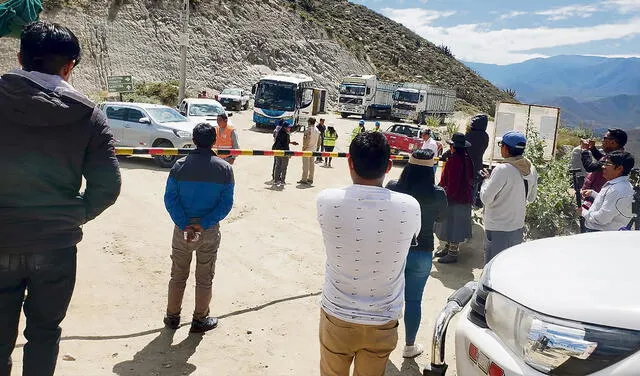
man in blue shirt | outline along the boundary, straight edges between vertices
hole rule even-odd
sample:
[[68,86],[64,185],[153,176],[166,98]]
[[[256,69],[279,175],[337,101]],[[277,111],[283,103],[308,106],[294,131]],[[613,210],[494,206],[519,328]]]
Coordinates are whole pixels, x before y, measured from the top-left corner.
[[233,204],[234,178],[231,165],[219,157],[211,150],[216,140],[215,130],[210,124],[200,123],[193,130],[193,140],[197,149],[186,157],[176,162],[169,175],[164,199],[166,207],[175,225],[172,243],[172,267],[169,285],[167,310],[164,322],[168,328],[175,329],[179,328],[181,307],[187,279],[188,279],[193,251],[195,251],[197,260],[195,275],[196,283],[195,306],[191,328],[191,332],[201,333],[217,327],[217,318],[209,316],[209,305],[212,295],[212,283],[220,238],[219,222],[229,214]]

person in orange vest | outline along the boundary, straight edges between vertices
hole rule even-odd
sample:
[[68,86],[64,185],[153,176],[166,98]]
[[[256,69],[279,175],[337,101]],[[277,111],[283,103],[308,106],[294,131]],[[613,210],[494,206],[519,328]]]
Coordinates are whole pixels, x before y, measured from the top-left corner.
[[[237,133],[233,127],[229,124],[228,120],[228,116],[225,112],[217,116],[217,126],[215,127],[216,135],[216,140],[214,146],[215,149],[239,149]],[[234,163],[236,157],[230,155],[228,156],[223,156],[222,158],[229,163],[232,164]]]

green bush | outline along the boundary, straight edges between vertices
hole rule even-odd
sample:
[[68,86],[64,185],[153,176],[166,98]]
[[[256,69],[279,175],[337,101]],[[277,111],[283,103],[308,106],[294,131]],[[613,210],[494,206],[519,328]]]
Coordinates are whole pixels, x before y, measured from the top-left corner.
[[430,116],[425,119],[425,123],[426,127],[431,128],[429,129],[434,129],[440,126],[440,119],[436,117],[432,116]]
[[530,130],[527,133],[527,147],[525,155],[535,167],[538,173],[538,180],[537,197],[535,201],[527,206],[525,222],[525,234],[528,239],[536,239],[576,233],[578,229],[578,216],[576,210],[575,198],[567,169],[569,162],[569,156],[548,161],[543,158],[545,144],[536,131]]
[[149,83],[143,82],[135,85],[135,90],[133,98],[137,97],[141,99],[145,99],[146,102],[159,102],[165,105],[173,107],[177,105],[179,93],[179,82],[174,80],[167,82],[153,82]]

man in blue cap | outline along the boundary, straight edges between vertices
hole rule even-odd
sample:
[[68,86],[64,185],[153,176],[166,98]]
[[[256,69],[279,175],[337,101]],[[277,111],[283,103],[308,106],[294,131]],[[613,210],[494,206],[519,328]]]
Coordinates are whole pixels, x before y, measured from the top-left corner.
[[506,133],[498,144],[505,163],[497,165],[490,174],[486,169],[480,172],[485,179],[480,191],[480,197],[485,208],[484,218],[485,236],[485,265],[494,257],[502,251],[508,248],[523,242],[524,225],[527,202],[533,202],[537,194],[537,171],[530,161],[523,156],[526,146],[526,138],[521,132],[511,131]]
[[351,141],[353,141],[358,134],[366,131],[365,126],[365,122],[364,120],[360,120],[358,126],[352,130]]

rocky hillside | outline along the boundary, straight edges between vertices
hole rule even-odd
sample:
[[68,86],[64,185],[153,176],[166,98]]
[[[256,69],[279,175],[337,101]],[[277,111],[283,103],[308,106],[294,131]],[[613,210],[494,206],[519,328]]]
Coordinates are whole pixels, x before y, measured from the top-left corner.
[[[192,0],[190,49],[188,60],[188,92],[193,93],[204,88],[218,90],[228,86],[250,87],[261,75],[279,71],[307,73],[335,96],[336,85],[344,75],[355,73],[375,73],[386,79],[398,81],[411,80],[425,81],[457,89],[459,98],[488,112],[493,101],[509,99],[506,95],[434,45],[416,35],[406,28],[366,8],[343,0],[302,1],[278,0]],[[44,0],[46,10],[40,17],[69,26],[81,39],[85,52],[82,63],[74,74],[72,83],[82,90],[95,95],[106,89],[106,76],[130,74],[138,81],[168,81],[178,79],[180,14],[179,0]],[[0,70],[5,71],[16,66],[15,54],[0,54]],[[2,51],[17,51],[17,40],[3,39],[0,43]]]

